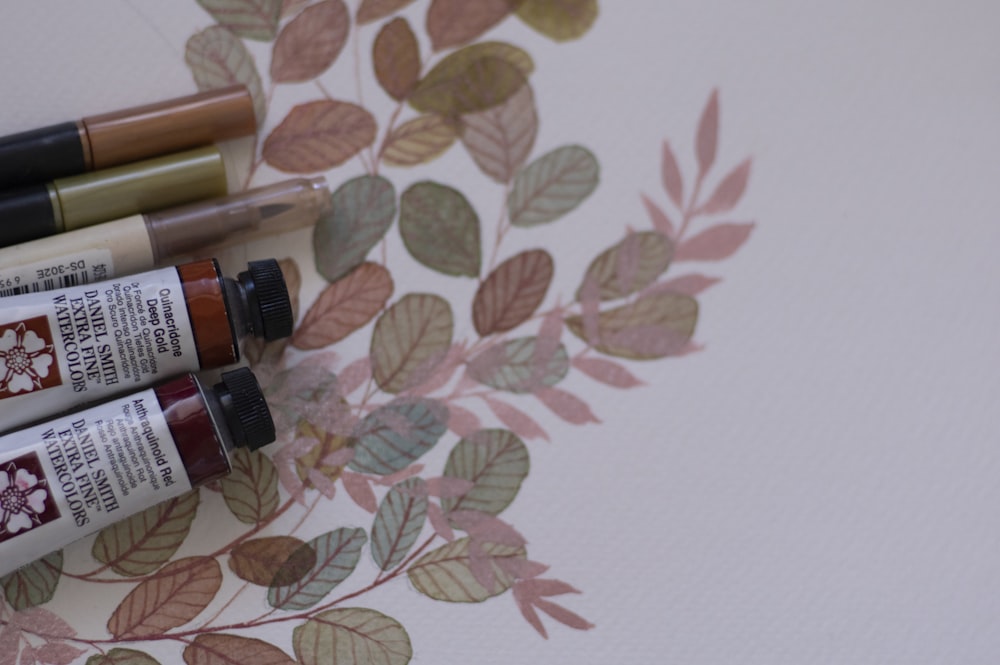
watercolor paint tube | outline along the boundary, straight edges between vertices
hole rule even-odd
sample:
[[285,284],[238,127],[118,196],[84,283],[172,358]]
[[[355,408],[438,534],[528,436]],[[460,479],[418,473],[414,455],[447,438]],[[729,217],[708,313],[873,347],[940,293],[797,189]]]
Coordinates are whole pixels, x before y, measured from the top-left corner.
[[78,539],[161,502],[170,499],[231,472],[230,451],[241,446],[253,450],[275,441],[275,428],[259,384],[250,369],[242,368],[221,374],[221,381],[208,390],[190,373],[149,389],[140,391],[0,437],[0,575],[4,575]]
[[245,242],[311,225],[332,211],[332,200],[325,178],[317,177],[292,179],[226,197],[187,205],[144,215],[138,215],[0,249],[0,297],[60,288],[141,272],[193,255],[210,256],[213,250],[235,242]]
[[248,270],[231,279],[223,277],[214,258],[91,284],[52,291],[13,296],[0,300],[0,430],[7,431],[77,406],[150,385],[167,377],[193,371],[223,367],[240,360],[240,341],[248,335],[273,340],[291,335],[293,320],[289,296],[279,265],[274,259],[250,262]]
[[41,183],[67,176],[103,169],[254,134],[256,125],[252,99],[244,85],[224,88],[120,111],[88,117],[76,122],[67,122],[0,138],[0,190]]
[[217,147],[209,146],[184,152],[86,174],[59,179],[49,183],[0,193],[0,247],[57,234],[132,215],[225,195],[228,190],[227,177],[223,158]]

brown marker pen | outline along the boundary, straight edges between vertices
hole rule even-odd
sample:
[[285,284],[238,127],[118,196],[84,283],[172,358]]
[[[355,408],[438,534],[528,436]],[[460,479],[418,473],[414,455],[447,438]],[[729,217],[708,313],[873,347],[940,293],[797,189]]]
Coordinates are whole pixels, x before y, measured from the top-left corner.
[[241,339],[250,335],[272,341],[291,334],[293,322],[288,292],[278,263],[272,259],[252,262],[236,279],[223,278],[216,261],[209,259],[106,281],[53,291],[13,296],[0,300],[0,430],[9,430],[83,404],[140,388],[177,374],[225,366],[239,361]]
[[88,117],[76,122],[68,122],[0,138],[0,190],[45,182],[58,178],[102,169],[252,134],[256,131],[252,99],[244,86],[233,86],[125,110]]
[[222,374],[221,381],[208,390],[190,373],[163,384],[22,430],[0,438],[0,575],[4,575],[86,535],[231,472],[230,451],[238,446],[255,450],[275,440],[274,424],[259,385],[250,369],[242,368]]

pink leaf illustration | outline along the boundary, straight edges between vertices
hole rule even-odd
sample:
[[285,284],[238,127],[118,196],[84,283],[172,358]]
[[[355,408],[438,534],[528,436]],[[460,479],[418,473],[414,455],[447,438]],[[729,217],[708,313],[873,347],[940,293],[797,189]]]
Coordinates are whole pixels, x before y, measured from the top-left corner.
[[691,260],[707,261],[724,259],[734,254],[747,239],[754,227],[754,223],[722,223],[709,228],[685,241],[678,248],[675,254],[675,260]]
[[717,214],[729,211],[738,203],[746,188],[751,168],[751,159],[747,158],[728,174],[718,186],[708,201],[698,209],[698,214]]
[[668,142],[664,140],[662,150],[661,175],[664,188],[677,208],[683,209],[683,182],[680,170],[673,152]]
[[600,382],[614,387],[626,389],[644,385],[644,382],[637,378],[622,365],[613,361],[599,358],[578,357],[573,359],[572,363],[573,367],[581,371],[588,376]]
[[545,597],[568,594],[578,594],[582,592],[567,583],[560,580],[552,579],[532,579],[530,580],[525,580],[518,585],[526,596],[534,598]]
[[704,177],[713,164],[716,156],[718,137],[719,114],[718,91],[714,89],[704,109],[698,126],[696,142],[696,154],[699,166],[699,178]]
[[424,464],[414,464],[394,473],[380,477],[375,480],[379,485],[387,486],[391,486],[406,479],[417,475],[423,471]]
[[450,417],[448,421],[448,428],[460,437],[465,437],[482,428],[479,417],[470,411],[453,403],[449,403],[448,407],[450,413]]
[[[443,359],[439,362],[433,358],[427,361],[426,365],[431,366],[429,376],[404,392],[408,394],[419,395],[427,395],[441,388],[451,380],[455,372],[462,364],[465,358],[466,343],[452,344]],[[418,369],[415,374],[420,373]]]
[[562,419],[572,424],[600,423],[601,422],[593,413],[588,405],[581,399],[559,388],[550,387],[537,390],[535,394],[541,402]]
[[336,483],[318,469],[313,468],[308,470],[307,476],[313,486],[327,499],[332,500],[336,494]]
[[452,498],[462,496],[471,490],[476,484],[472,481],[455,477],[442,476],[426,479],[427,494],[440,498]]
[[84,654],[84,651],[64,642],[51,641],[40,647],[34,650],[34,654],[38,661],[50,665],[68,665]]
[[535,607],[544,612],[557,621],[569,627],[579,630],[587,630],[594,627],[594,625],[576,614],[555,603],[537,598],[534,603]]
[[641,198],[655,230],[670,238],[674,238],[676,233],[675,226],[665,212],[644,194],[640,194]]
[[484,397],[485,402],[501,422],[523,439],[542,439],[546,441],[551,440],[543,428],[533,419],[522,411],[504,402],[488,397]]
[[526,539],[509,524],[492,515],[478,511],[468,510],[458,510],[449,513],[449,519],[454,526],[466,532],[475,543],[490,543],[515,547],[520,547],[526,544]]
[[14,613],[10,619],[11,623],[19,628],[28,629],[38,634],[42,634],[50,638],[68,638],[76,636],[76,632],[66,621],[56,614],[46,609],[38,607],[33,607]]
[[375,513],[377,509],[377,500],[367,478],[360,474],[344,470],[341,474],[340,478],[347,493],[358,506],[370,513]]
[[641,294],[644,295],[655,292],[666,292],[679,293],[691,296],[695,296],[721,281],[722,279],[695,273],[677,277],[654,285]]
[[595,627],[591,623],[574,613],[553,602],[543,599],[545,597],[570,593],[579,593],[579,591],[564,582],[557,580],[530,579],[519,581],[513,586],[513,594],[515,601],[522,613],[529,622],[543,637],[547,637],[547,633],[536,612],[536,608],[544,612],[557,621],[572,628],[580,630],[585,630]]
[[358,388],[367,380],[371,377],[370,356],[366,356],[354,361],[348,365],[337,375],[338,381],[338,393],[342,396],[348,395]]
[[494,593],[496,582],[496,578],[492,564],[492,558],[483,549],[480,543],[473,539],[469,544],[469,569],[476,581],[481,585],[490,593]]
[[453,541],[455,537],[454,532],[449,524],[447,519],[439,505],[433,502],[428,502],[427,507],[427,516],[436,533],[449,542]]
[[522,597],[518,592],[518,586],[514,585],[513,596],[518,607],[521,613],[528,622],[542,637],[547,639],[547,632],[532,604],[531,599]]
[[502,571],[516,579],[527,580],[538,576],[548,571],[549,567],[548,565],[526,559],[518,558],[504,558],[495,560]]
[[578,292],[582,311],[582,326],[585,340],[591,345],[597,344],[600,338],[599,325],[599,309],[600,287],[597,279],[588,274]]

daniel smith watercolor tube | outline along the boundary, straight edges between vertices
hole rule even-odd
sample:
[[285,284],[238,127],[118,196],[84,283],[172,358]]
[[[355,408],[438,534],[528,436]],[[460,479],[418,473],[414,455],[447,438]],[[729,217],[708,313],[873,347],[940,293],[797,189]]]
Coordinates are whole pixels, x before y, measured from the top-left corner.
[[0,437],[0,575],[4,575],[86,535],[231,472],[229,452],[238,446],[255,450],[275,440],[274,424],[260,388],[250,369],[242,368],[222,374],[221,382],[207,390],[190,373],[160,385]]
[[0,300],[0,430],[9,430],[76,406],[140,388],[180,373],[222,367],[239,361],[241,338],[250,335],[272,341],[291,334],[293,322],[288,292],[278,263],[273,260],[254,261],[235,280],[222,277],[217,261],[209,259],[92,284],[52,291],[13,296]]
[[314,224],[332,210],[332,199],[325,179],[319,177],[288,180],[230,196],[142,215],[138,215],[0,249],[0,297],[89,283],[121,275],[143,272],[183,257],[211,255],[211,250],[236,242],[245,242]]
[[209,146],[193,150],[107,169],[88,174],[62,178],[52,182],[0,193],[0,247],[60,233],[127,216],[224,195],[228,192],[226,171],[222,155],[216,146]]
[[253,134],[256,128],[252,99],[243,85],[193,95],[28,131],[0,138],[0,189],[19,187],[115,166]]

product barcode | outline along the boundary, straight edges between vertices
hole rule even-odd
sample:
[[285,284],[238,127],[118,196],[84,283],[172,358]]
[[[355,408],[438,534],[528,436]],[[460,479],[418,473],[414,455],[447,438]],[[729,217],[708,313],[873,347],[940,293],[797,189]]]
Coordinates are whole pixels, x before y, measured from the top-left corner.
[[29,293],[34,293],[90,283],[90,276],[88,271],[84,270],[46,279],[4,289],[0,289],[0,297],[4,297]]

